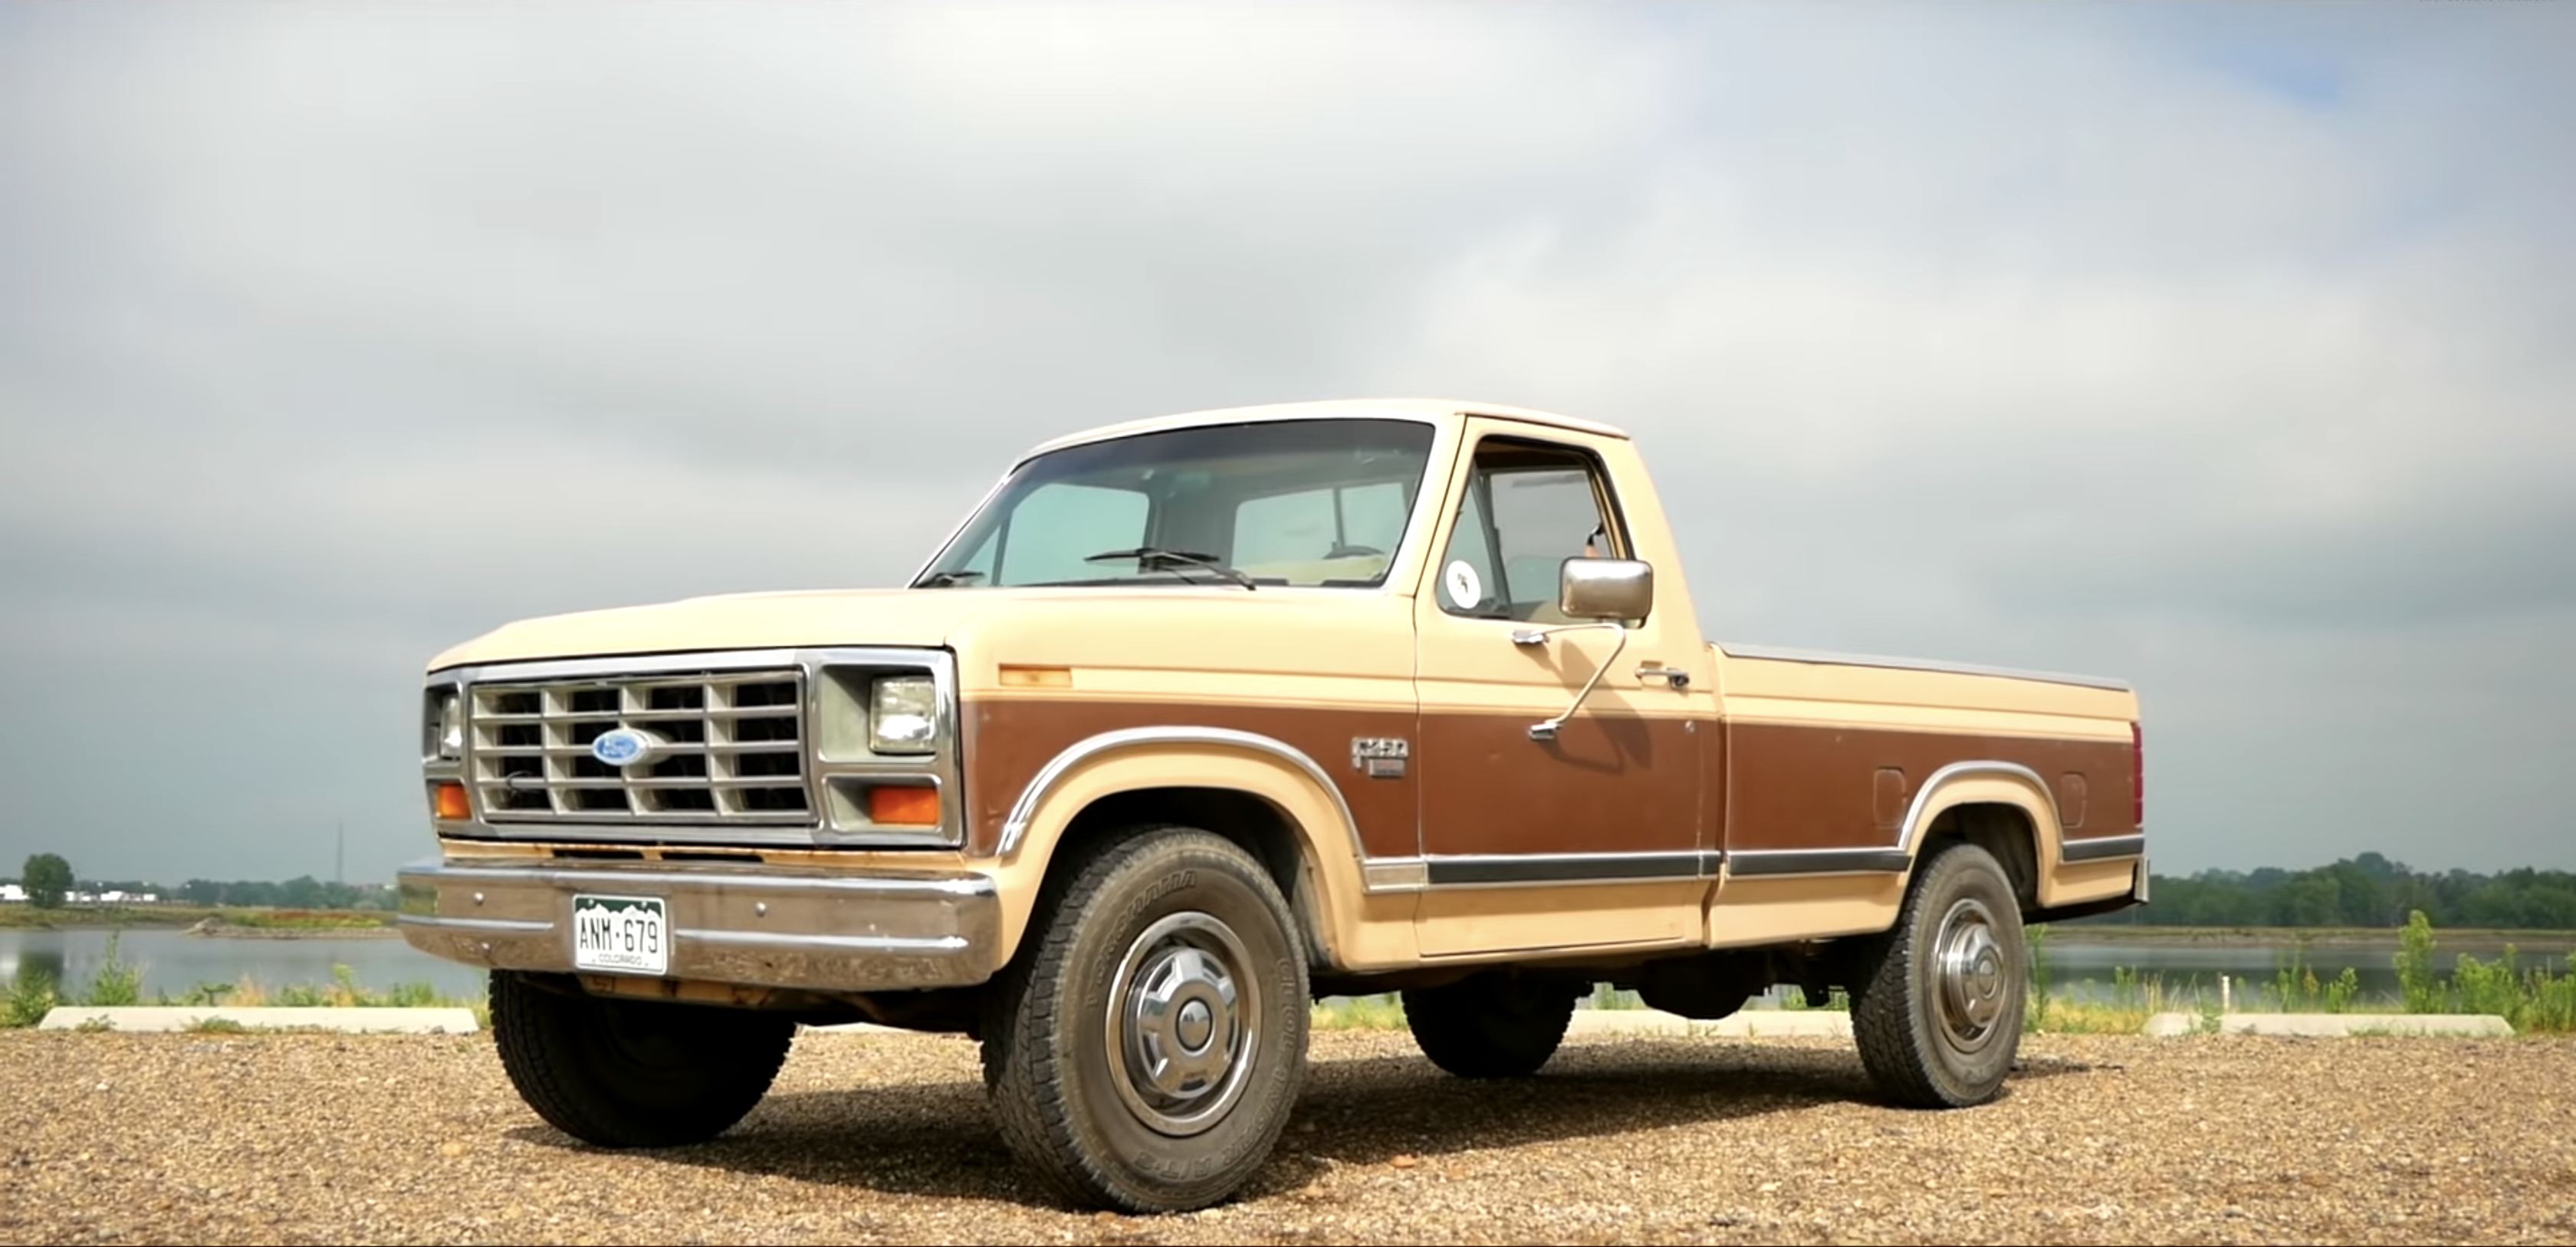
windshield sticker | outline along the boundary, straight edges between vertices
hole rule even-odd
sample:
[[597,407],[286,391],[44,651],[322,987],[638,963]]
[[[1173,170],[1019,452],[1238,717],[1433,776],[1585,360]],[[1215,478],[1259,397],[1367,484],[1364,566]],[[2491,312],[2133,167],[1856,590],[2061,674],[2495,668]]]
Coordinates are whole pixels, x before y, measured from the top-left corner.
[[1444,571],[1443,582],[1453,604],[1461,609],[1472,609],[1482,601],[1483,596],[1479,574],[1470,564],[1461,559],[1448,564]]

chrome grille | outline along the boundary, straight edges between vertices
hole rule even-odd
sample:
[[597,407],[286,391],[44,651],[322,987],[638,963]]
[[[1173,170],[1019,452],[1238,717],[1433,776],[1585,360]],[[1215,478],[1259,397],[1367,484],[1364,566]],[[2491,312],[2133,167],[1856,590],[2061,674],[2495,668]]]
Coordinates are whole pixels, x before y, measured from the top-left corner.
[[[485,820],[497,823],[604,821],[810,823],[813,818],[805,779],[804,674],[793,670],[698,672],[478,685],[472,686],[470,767]],[[591,751],[598,737],[621,728],[647,733],[654,743],[648,756],[620,768],[601,761]]]

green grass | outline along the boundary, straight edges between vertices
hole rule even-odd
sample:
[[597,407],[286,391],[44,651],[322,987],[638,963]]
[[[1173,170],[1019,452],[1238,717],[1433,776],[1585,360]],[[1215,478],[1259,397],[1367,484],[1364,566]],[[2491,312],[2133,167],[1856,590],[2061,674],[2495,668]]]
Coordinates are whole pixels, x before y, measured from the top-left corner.
[[[160,1006],[305,1007],[453,1007],[472,1009],[480,1026],[489,1027],[488,999],[480,995],[462,998],[446,996],[426,981],[396,984],[380,990],[357,984],[351,967],[334,964],[332,981],[326,985],[303,984],[267,985],[248,975],[232,983],[201,983],[176,997],[158,991],[147,1001],[142,990],[142,969],[123,960],[113,935],[85,991],[66,991],[51,975],[22,971],[0,1000],[0,1029],[32,1027],[58,1006],[117,1007],[151,1004]],[[211,1020],[203,1025],[219,1027],[219,1020]]]
[[[2244,979],[2232,993],[2231,1008],[2238,1012],[2322,1012],[2477,1013],[2501,1015],[2521,1034],[2576,1035],[2576,953],[2559,966],[2524,966],[2510,943],[2495,960],[2460,954],[2447,976],[2437,970],[2434,931],[2419,912],[2405,928],[2368,933],[2378,940],[2394,939],[2402,999],[2365,998],[2354,970],[2323,978],[2306,961],[2302,940],[2268,983]],[[2106,990],[2089,978],[2072,985],[2056,982],[2049,956],[2051,931],[2042,924],[2028,929],[2033,976],[2025,1020],[2028,1031],[2045,1034],[2137,1034],[2150,1014],[2169,1012],[2197,1014],[2203,1031],[2215,1031],[2220,1012],[2218,988],[2195,977],[2180,983],[2116,966]],[[1362,997],[1335,997],[1315,1003],[1313,1017],[1317,1030],[1401,1029],[1406,1025],[1399,998],[1393,993]],[[1588,1002],[1595,1009],[1643,1009],[1636,992],[1619,990],[1599,983]],[[1820,1008],[1848,1011],[1848,996],[1839,989],[1822,1005],[1808,1003],[1800,990],[1781,991],[1777,1007],[1786,1010]],[[2080,985],[2082,999],[2063,990]]]
[[392,927],[396,917],[388,911],[226,907],[185,904],[124,905],[67,905],[50,910],[24,904],[0,905],[0,929],[67,930],[72,929],[189,927],[212,919],[217,925],[264,931],[361,932]]
[[[2377,939],[2395,938],[2394,964],[2401,988],[2396,998],[2365,998],[2356,971],[2349,967],[2333,978],[2321,978],[2306,961],[2307,938],[2296,939],[2289,957],[2267,984],[2247,979],[2229,1003],[2235,1012],[2489,1014],[2504,1017],[2518,1034],[2576,1035],[2576,952],[2556,965],[2522,966],[2516,946],[2508,942],[2497,959],[2458,954],[2447,977],[2438,970],[2435,933],[2422,911],[2413,911],[2405,928],[2371,933]],[[2148,1014],[2171,1011],[2198,1012],[2212,1030],[2220,1008],[2215,988],[2193,981],[2174,987],[2159,977],[2116,967],[2107,1003],[2058,1000],[2048,991],[2047,932],[2045,926],[2030,929],[2035,979],[2027,1023],[2039,1032],[2134,1032]]]
[[272,909],[225,909],[215,913],[221,925],[266,931],[356,932],[392,928],[395,916],[385,911],[297,909]]
[[[2273,945],[2288,943],[2337,944],[2376,944],[2394,942],[2404,927],[2163,926],[2112,924],[2077,921],[2061,924],[2060,938],[2090,945],[2117,944],[2176,944]],[[2483,944],[2501,944],[2510,940],[2555,945],[2576,943],[2576,930],[2497,928],[2452,928],[2448,934],[2461,940]]]
[[86,929],[106,927],[154,927],[185,926],[218,914],[212,907],[185,905],[66,905],[48,910],[27,904],[0,905],[0,929]]
[[1314,1002],[1310,1015],[1312,1028],[1318,1030],[1401,1030],[1408,1027],[1400,997],[1396,992],[1357,997],[1333,996]]

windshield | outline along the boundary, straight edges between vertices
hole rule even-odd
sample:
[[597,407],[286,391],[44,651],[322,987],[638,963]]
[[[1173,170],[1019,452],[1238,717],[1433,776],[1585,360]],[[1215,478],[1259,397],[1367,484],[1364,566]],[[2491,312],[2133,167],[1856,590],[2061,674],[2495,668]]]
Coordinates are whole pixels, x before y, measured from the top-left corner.
[[1428,460],[1433,426],[1402,420],[1326,419],[1193,427],[1085,444],[1041,456],[1024,465],[965,526],[914,587],[1153,584],[1195,583],[1340,588],[1379,587],[1405,532]]

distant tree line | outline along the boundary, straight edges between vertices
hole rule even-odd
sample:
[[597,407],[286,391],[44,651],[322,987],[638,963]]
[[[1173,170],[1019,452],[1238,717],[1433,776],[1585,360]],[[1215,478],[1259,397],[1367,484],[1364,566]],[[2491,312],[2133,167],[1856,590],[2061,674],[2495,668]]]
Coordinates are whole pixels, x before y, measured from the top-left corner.
[[392,909],[394,902],[394,890],[378,884],[355,884],[319,881],[308,875],[280,882],[266,881],[216,881],[191,878],[170,894],[177,900],[197,905],[307,909]]
[[27,857],[20,879],[0,881],[20,884],[36,908],[60,908],[75,894],[89,897],[154,895],[164,902],[254,908],[391,910],[394,906],[395,890],[383,884],[324,882],[307,875],[284,881],[222,881],[191,879],[174,889],[153,882],[136,880],[76,880],[70,864],[59,854],[41,853]]
[[2305,871],[2264,867],[2250,872],[2207,870],[2188,876],[2152,875],[2150,904],[2079,921],[2107,925],[2251,927],[2403,927],[2411,910],[2422,910],[2434,927],[2576,930],[2576,872],[2520,868],[2489,875],[2455,869],[2444,873],[2419,873],[2374,851]]

